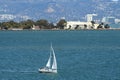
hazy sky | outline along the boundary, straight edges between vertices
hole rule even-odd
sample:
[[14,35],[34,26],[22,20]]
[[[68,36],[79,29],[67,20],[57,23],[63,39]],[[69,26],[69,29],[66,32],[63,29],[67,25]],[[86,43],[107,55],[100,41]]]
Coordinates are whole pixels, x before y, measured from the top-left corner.
[[[35,0],[20,0],[20,1],[35,1]],[[5,0],[5,1],[19,1],[19,0]],[[44,0],[36,0],[36,1],[44,1]],[[67,1],[67,0],[59,0],[59,1]],[[119,0],[111,0],[111,1],[119,1]],[[56,0],[49,0],[49,1],[56,1]],[[77,0],[71,0],[71,1],[77,1]],[[91,0],[92,1],[92,0]],[[110,0],[109,0],[110,1]]]
[[120,1],[118,0],[111,0],[114,1]]

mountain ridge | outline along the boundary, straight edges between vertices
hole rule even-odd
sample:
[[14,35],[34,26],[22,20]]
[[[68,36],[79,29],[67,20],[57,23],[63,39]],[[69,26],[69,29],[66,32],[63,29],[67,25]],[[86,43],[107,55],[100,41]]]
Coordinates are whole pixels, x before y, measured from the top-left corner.
[[20,1],[16,0],[3,0],[5,1],[0,1],[0,4],[3,4],[1,5],[0,6],[0,14],[8,14],[19,15],[23,16],[21,15],[26,15],[30,17],[30,19],[36,20],[39,19],[47,19],[51,21],[56,21],[62,18],[63,17],[65,17],[65,19],[70,20],[84,20],[86,14],[98,14],[98,19],[100,19],[105,16],[113,16],[119,18],[120,18],[120,9],[119,7],[120,1],[116,1],[106,0],[107,1],[101,0],[97,1],[95,0],[91,0],[87,1],[83,0],[79,1],[80,0],[71,0],[73,1],[65,0],[56,0],[58,1],[52,0],[46,0],[48,1],[40,0],[35,0],[37,1],[31,0],[25,0],[27,1],[23,0]]

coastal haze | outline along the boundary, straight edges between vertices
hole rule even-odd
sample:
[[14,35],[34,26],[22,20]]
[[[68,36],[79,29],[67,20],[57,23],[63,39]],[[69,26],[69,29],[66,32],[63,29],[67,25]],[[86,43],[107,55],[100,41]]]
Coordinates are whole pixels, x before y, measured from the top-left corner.
[[10,0],[1,0],[0,3],[0,15],[10,15],[13,17],[10,17],[11,19],[16,20],[20,20],[19,18],[28,19],[36,20],[41,19],[46,19],[50,21],[57,21],[61,19],[61,18],[65,18],[67,20],[81,20],[79,21],[85,20],[85,16],[88,14],[93,14],[93,13],[98,15],[97,18],[97,19],[101,19],[105,16],[112,16],[116,18],[120,18],[120,6],[119,8],[120,1],[118,0],[87,0],[46,0],[48,1],[42,0]]

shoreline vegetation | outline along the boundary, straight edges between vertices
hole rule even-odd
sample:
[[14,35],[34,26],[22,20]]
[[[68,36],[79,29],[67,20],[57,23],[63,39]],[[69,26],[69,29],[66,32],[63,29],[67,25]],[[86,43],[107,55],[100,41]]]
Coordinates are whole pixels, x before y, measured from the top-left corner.
[[48,22],[46,19],[40,19],[42,20],[32,21],[34,20],[29,20],[18,22],[12,21],[4,22],[0,22],[0,31],[7,30],[17,31],[15,30],[19,31],[24,30],[31,30],[29,31],[34,30],[39,30],[37,31],[41,30],[39,31],[44,30],[53,30],[51,31],[56,30],[72,30],[70,31],[75,30],[120,30],[120,28],[111,28],[108,24],[100,23],[99,23],[96,29],[94,29],[95,22],[93,21],[91,21],[91,26],[90,27],[92,28],[88,29],[85,27],[87,27],[86,24],[82,26],[85,28],[80,29],[74,28],[76,29],[65,29],[65,28],[67,25],[67,21],[64,19],[59,20],[57,23]]

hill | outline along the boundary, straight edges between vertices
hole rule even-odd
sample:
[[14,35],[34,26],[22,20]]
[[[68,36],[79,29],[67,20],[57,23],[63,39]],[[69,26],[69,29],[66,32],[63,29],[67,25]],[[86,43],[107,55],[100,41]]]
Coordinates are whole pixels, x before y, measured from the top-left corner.
[[42,0],[20,0],[22,1],[14,0],[1,0],[0,3],[0,14],[11,14],[17,16],[21,16],[26,15],[30,17],[30,19],[36,20],[39,19],[47,19],[51,21],[56,21],[63,17],[65,17],[66,20],[84,20],[86,14],[90,14],[93,13],[98,14],[98,17],[96,17],[100,19],[104,16],[113,16],[119,18],[120,18],[120,6],[119,8],[120,1],[116,0],[87,0],[89,1],[82,0],[51,0],[46,0],[48,1]]

